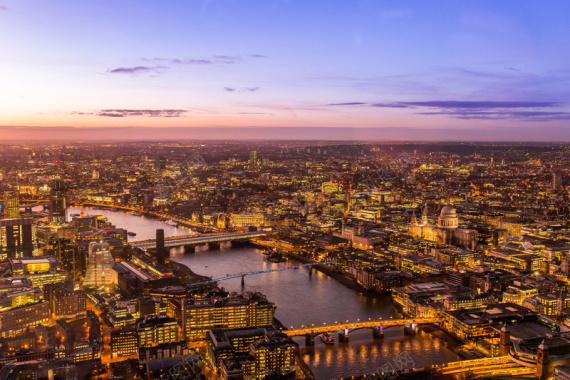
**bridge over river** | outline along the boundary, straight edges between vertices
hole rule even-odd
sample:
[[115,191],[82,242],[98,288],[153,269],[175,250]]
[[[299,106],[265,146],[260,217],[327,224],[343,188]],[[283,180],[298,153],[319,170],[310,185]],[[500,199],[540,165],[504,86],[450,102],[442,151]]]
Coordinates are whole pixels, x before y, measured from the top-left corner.
[[[219,233],[195,235],[177,236],[165,238],[165,248],[172,248],[184,246],[193,246],[207,244],[218,244],[224,242],[226,242],[251,239],[269,235],[274,232],[269,231],[253,231],[255,232],[235,233]],[[156,239],[150,239],[148,240],[129,243],[134,247],[144,249],[149,249],[156,248]]]
[[[510,356],[502,356],[498,357],[482,358],[477,359],[458,361],[440,365],[429,366],[422,368],[404,368],[398,367],[399,361],[395,357],[394,364],[382,367],[379,371],[369,375],[357,378],[385,379],[389,378],[407,380],[405,379],[425,378],[428,373],[430,379],[463,379],[467,378],[474,379],[487,379],[498,378],[502,379],[514,377],[519,378],[536,378],[536,369],[523,366],[510,360]],[[405,365],[405,359],[401,364]],[[355,376],[349,379],[354,380]]]
[[320,326],[302,326],[301,328],[282,331],[290,337],[299,336],[305,336],[306,340],[306,345],[313,345],[315,335],[334,332],[338,333],[339,341],[348,341],[349,333],[356,330],[371,328],[374,338],[380,339],[383,338],[383,329],[398,326],[404,326],[404,332],[409,335],[415,335],[419,326],[423,324],[436,324],[442,321],[438,318],[404,318],[402,319],[374,320],[353,322],[337,323],[330,325],[324,324]]

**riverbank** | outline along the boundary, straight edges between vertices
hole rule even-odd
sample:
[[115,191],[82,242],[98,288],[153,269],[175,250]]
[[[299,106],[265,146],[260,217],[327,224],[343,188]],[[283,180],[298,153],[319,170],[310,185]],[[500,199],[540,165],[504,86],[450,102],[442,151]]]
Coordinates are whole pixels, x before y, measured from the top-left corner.
[[[363,287],[347,275],[342,273],[337,272],[323,264],[312,266],[317,270],[325,274],[351,289],[356,291],[362,294],[366,293],[368,295],[374,295],[374,293],[370,293]],[[291,258],[304,263],[318,263],[318,261],[299,255],[289,252],[284,252],[283,255],[287,257]]]
[[185,265],[172,260],[168,260],[165,264],[168,269],[172,270],[173,274],[178,278],[184,283],[194,283],[206,281],[210,281],[210,277],[199,275],[191,271],[190,268]]

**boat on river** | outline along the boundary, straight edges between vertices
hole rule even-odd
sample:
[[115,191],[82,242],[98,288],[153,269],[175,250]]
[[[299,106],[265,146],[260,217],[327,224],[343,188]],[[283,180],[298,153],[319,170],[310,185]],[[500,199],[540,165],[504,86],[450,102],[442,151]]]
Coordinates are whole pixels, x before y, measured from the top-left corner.
[[335,342],[335,341],[331,334],[327,332],[320,334],[319,336],[324,343],[327,344],[334,344]]
[[265,258],[268,262],[269,261],[276,263],[286,262],[288,260],[280,254],[278,253],[273,253],[271,254],[266,256]]

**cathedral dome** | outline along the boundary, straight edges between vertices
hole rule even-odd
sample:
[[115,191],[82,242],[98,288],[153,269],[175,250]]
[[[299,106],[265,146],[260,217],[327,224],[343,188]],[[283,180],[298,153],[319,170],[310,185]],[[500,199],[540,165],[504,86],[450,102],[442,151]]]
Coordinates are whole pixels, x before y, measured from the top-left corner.
[[458,228],[458,218],[456,213],[456,209],[450,205],[445,205],[442,209],[438,221],[438,227],[447,229],[452,228]]
[[442,209],[440,215],[440,217],[447,216],[456,216],[456,209],[454,208],[450,205],[445,205]]

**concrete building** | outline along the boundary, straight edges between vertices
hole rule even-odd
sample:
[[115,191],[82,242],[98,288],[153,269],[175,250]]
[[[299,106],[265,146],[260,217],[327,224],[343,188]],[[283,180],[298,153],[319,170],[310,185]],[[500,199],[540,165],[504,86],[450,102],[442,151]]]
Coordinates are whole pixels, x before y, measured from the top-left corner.
[[109,285],[113,283],[117,284],[117,273],[112,269],[115,262],[111,254],[107,243],[101,243],[91,242],[89,246],[89,255],[87,261],[86,272],[84,281],[84,285],[87,286],[97,287],[102,286]]

